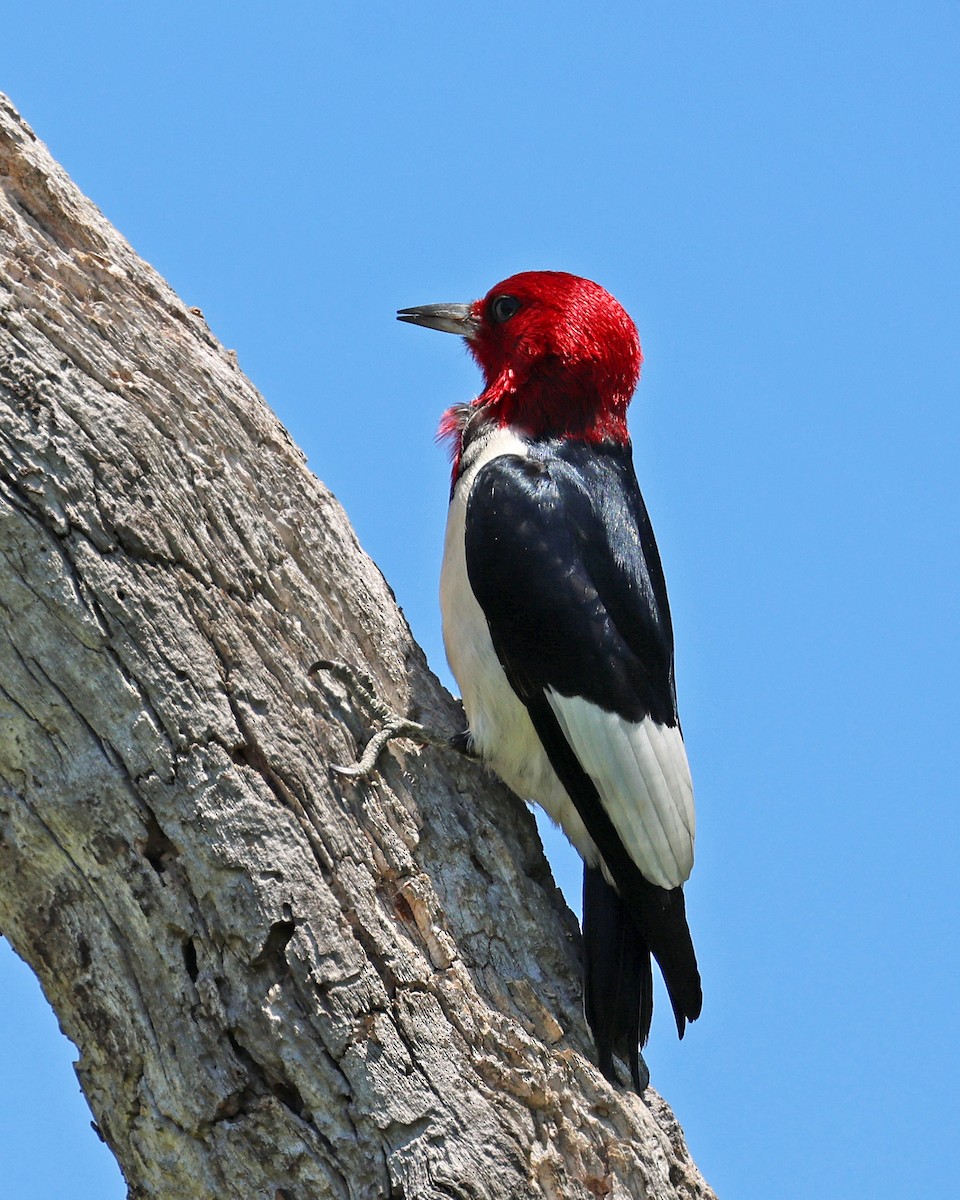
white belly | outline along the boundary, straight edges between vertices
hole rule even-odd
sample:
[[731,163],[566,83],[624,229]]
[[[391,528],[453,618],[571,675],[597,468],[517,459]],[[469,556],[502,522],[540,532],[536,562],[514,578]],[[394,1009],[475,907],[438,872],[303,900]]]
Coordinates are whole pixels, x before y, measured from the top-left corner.
[[475,752],[523,799],[538,802],[561,828],[584,859],[594,866],[600,857],[569,796],[553,770],[525,708],[510,685],[494,650],[487,622],[471,588],[467,574],[464,540],[466,505],[475,476],[484,464],[503,454],[526,455],[527,445],[509,430],[499,430],[487,439],[468,463],[457,484],[449,510],[440,585],[440,595],[444,641],[448,661],[459,686]]

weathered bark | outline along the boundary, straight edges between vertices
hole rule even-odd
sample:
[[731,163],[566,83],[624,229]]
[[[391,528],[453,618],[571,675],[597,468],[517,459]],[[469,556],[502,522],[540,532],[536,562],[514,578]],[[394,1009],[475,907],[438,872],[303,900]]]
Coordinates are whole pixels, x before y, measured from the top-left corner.
[[409,1197],[710,1197],[665,1103],[612,1089],[595,1069],[580,1012],[576,926],[552,882],[528,811],[483,771],[453,753],[394,744],[374,781],[356,785],[330,774],[327,763],[351,760],[369,722],[338,682],[311,683],[305,667],[323,655],[365,663],[385,698],[439,726],[454,727],[457,708],[430,673],[380,573],[360,549],[342,511],[197,312],[189,311],[71,184],[8,103],[1,104],[0,136],[0,928],[34,970],[80,1056],[77,1074],[134,1197]]

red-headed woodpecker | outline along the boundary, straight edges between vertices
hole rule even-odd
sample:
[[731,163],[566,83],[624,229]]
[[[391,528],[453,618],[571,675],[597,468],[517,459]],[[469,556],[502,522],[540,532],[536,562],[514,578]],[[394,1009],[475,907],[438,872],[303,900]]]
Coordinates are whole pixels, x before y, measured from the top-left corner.
[[643,361],[635,325],[620,304],[596,283],[557,271],[514,274],[474,303],[431,305],[399,311],[400,320],[462,335],[484,374],[484,391],[472,402],[446,411],[439,432],[453,444],[454,469],[441,579],[443,632],[449,664],[461,689],[470,746],[522,798],[538,802],[561,827],[584,860],[583,935],[585,1009],[605,1075],[614,1080],[613,1053],[628,1059],[634,1086],[641,1091],[639,1052],[649,1033],[653,1003],[651,953],[663,973],[680,1036],[701,1011],[701,985],[681,891],[693,863],[694,813],[692,786],[677,713],[671,620],[658,549],[635,476],[625,416]]

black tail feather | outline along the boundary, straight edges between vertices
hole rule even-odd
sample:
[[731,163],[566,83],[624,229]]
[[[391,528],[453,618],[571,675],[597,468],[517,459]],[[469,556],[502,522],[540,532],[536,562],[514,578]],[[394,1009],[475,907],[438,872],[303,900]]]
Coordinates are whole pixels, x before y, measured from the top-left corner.
[[695,953],[687,922],[682,888],[666,889],[658,887],[639,877],[642,886],[632,896],[631,912],[661,970],[675,1016],[679,1038],[683,1038],[686,1021],[695,1021],[702,1010],[702,989]]
[[597,1046],[599,1066],[609,1080],[617,1082],[611,1058],[616,1054],[629,1062],[635,1090],[641,1091],[639,1053],[649,1034],[653,1009],[652,952],[662,971],[676,1020],[679,1036],[683,1036],[686,1021],[697,1019],[702,1005],[700,978],[686,920],[682,891],[657,888],[647,884],[630,904],[605,880],[601,869],[585,866],[583,896],[584,1011]]
[[616,1054],[629,1062],[633,1084],[638,1093],[643,1090],[640,1077],[639,1048],[647,1041],[653,1010],[652,975],[650,953],[620,896],[605,880],[600,869],[585,866],[583,892],[584,1002],[585,1014],[597,1047],[599,1066],[608,1079],[618,1083],[611,1058]]

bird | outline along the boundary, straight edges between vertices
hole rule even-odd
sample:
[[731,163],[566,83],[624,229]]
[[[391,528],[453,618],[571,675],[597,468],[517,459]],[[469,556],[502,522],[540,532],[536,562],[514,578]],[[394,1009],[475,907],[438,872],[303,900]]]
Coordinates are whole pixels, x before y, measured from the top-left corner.
[[582,938],[584,1009],[604,1075],[619,1084],[613,1056],[628,1064],[632,1086],[639,1094],[649,1077],[640,1052],[650,1033],[653,1010],[652,955],[663,977],[680,1037],[702,1010],[701,981],[685,910],[683,887],[692,870],[695,821],[692,783],[677,710],[673,633],[661,560],[634,468],[626,415],[644,361],[636,326],[619,302],[595,282],[559,270],[514,273],[471,304],[430,304],[398,310],[399,321],[460,335],[483,374],[483,389],[475,399],[446,409],[437,436],[451,445],[453,467],[440,584],[443,639],[467,719],[466,745],[523,800],[537,802],[562,829],[584,863]]

